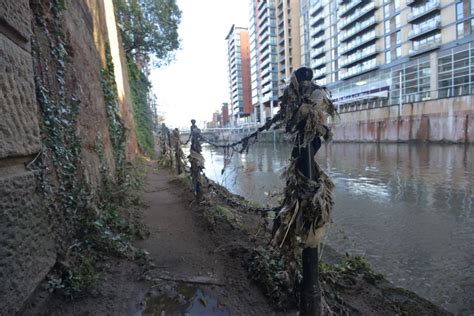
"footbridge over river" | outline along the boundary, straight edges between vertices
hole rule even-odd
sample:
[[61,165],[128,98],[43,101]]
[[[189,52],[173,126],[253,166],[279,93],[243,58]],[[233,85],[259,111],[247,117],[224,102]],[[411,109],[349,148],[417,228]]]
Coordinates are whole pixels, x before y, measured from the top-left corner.
[[[256,131],[259,126],[252,125],[252,126],[231,127],[227,128],[209,128],[201,130],[201,135],[210,140],[217,142],[232,142],[240,139]],[[186,142],[189,138],[190,130],[180,130],[180,137],[182,142]]]

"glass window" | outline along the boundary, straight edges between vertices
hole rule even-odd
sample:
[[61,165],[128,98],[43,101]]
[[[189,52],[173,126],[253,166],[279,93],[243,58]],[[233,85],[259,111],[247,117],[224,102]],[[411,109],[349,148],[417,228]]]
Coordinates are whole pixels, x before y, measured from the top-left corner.
[[456,24],[457,34],[457,38],[459,39],[464,37],[464,24],[463,22]]
[[401,44],[401,31],[397,31],[396,34],[396,42],[397,46],[399,44]]
[[398,46],[396,49],[396,57],[401,57],[401,46]]
[[399,28],[401,25],[400,18],[400,14],[399,14],[395,16],[395,20],[396,28]]
[[391,61],[391,51],[387,51],[385,54],[385,60],[386,58],[385,62],[387,63],[390,63]]
[[385,39],[385,48],[388,49],[390,48],[390,36],[386,36]]
[[474,15],[474,0],[471,0],[470,3],[470,7],[471,15]]
[[464,17],[464,9],[463,2],[460,2],[456,3],[456,14],[457,20],[462,20]]
[[400,0],[395,0],[394,5],[395,3],[395,11],[398,11],[400,8]]
[[385,32],[388,33],[390,32],[390,20],[386,20],[385,23]]
[[384,8],[384,17],[387,18],[389,17],[390,13],[390,7],[389,5],[385,5]]

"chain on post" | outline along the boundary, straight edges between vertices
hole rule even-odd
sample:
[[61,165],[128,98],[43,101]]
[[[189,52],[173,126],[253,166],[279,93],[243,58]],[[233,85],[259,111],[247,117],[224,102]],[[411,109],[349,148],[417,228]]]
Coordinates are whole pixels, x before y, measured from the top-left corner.
[[196,121],[194,119],[190,121],[192,122],[191,131],[191,142],[190,153],[189,158],[191,166],[191,175],[193,187],[193,191],[195,195],[198,199],[202,199],[202,190],[201,173],[204,168],[204,159],[201,153],[202,150],[200,141],[201,139],[201,132],[199,128],[195,125]]

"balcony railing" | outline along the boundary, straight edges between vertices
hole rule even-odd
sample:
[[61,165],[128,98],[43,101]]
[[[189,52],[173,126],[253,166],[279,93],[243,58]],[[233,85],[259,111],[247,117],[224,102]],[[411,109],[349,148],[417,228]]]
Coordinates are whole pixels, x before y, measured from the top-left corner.
[[372,18],[367,19],[353,27],[345,31],[341,32],[340,39],[341,42],[343,42],[370,26],[375,24],[377,22],[376,21],[375,17],[370,17]]
[[322,36],[314,37],[310,39],[310,42],[311,48],[315,48],[316,47],[321,43],[324,41],[325,41],[326,38],[323,34]]
[[415,28],[415,25],[413,30],[409,32],[408,39],[412,39],[425,34],[431,31],[441,28],[441,21],[439,17],[438,18],[428,23],[427,23],[420,27]]
[[326,58],[319,58],[321,59],[312,60],[310,66],[314,69],[325,65],[326,63]]
[[374,45],[359,51],[346,57],[346,58],[341,60],[340,66],[342,67],[346,67],[359,61],[370,56],[378,53],[378,51],[375,45]]
[[318,56],[325,52],[325,47],[324,46],[314,49],[311,50],[311,57],[313,58]]
[[346,54],[351,51],[358,47],[367,43],[375,39],[377,39],[377,34],[374,30],[370,32],[358,37],[355,39],[349,42],[345,45],[341,45],[340,55],[341,54]]
[[368,3],[368,4],[361,8],[356,10],[353,14],[342,20],[340,28],[343,29],[349,25],[354,22],[367,13],[376,8],[375,3],[373,2]]
[[345,14],[350,10],[361,3],[363,1],[361,0],[353,0],[344,5],[340,6],[339,11],[339,17],[343,16]]
[[342,79],[346,79],[353,76],[369,71],[378,67],[376,59],[375,58],[371,60],[362,64],[357,65],[347,69],[347,71],[343,73],[341,73],[340,78]]
[[326,72],[327,68],[325,67],[320,69],[314,70],[313,71],[313,79],[317,79],[321,77],[326,75]]
[[310,19],[310,26],[316,25],[316,24],[322,20],[323,20],[323,14],[322,12],[314,16],[311,16]]
[[314,36],[314,35],[319,33],[320,32],[324,29],[324,24],[320,24],[319,26],[312,28],[311,28],[310,32],[310,36]]
[[413,7],[412,11],[408,16],[407,18],[408,22],[412,22],[422,17],[427,14],[440,9],[440,5],[439,1],[431,1],[433,2],[428,2],[425,4],[419,7]]
[[410,49],[409,54],[410,56],[414,56],[431,50],[438,48],[441,44],[441,39],[436,39],[434,40],[417,46],[412,49]]
[[312,15],[319,11],[319,10],[323,8],[322,4],[322,0],[317,3],[317,4],[310,8],[310,14]]

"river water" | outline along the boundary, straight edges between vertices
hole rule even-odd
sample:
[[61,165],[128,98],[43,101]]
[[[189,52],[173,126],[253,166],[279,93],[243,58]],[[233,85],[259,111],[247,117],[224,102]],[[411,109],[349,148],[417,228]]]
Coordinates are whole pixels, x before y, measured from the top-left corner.
[[[473,196],[474,176],[474,146],[421,144],[357,144],[335,143],[321,148],[317,155],[318,164],[333,178],[336,186],[333,220],[325,242],[340,252],[365,256],[376,271],[382,273],[395,285],[409,289],[455,313],[470,315],[474,313],[474,200]],[[222,153],[209,147],[203,147],[203,154],[206,160],[206,175],[236,193],[262,204],[278,205],[278,197],[273,195],[283,189],[284,183],[280,176],[288,162],[291,148],[288,144],[257,143],[252,146],[248,154],[235,154],[222,175],[224,160]]]

